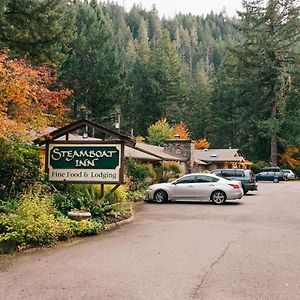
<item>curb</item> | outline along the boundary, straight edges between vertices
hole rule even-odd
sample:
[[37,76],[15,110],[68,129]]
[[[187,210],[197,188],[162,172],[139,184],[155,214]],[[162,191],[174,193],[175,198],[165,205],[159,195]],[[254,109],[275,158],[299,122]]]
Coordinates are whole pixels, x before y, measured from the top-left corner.
[[107,226],[104,231],[109,231],[117,228],[121,226],[122,225],[130,223],[134,220],[134,215],[132,215],[132,216],[124,220],[118,222],[112,223],[108,225]]

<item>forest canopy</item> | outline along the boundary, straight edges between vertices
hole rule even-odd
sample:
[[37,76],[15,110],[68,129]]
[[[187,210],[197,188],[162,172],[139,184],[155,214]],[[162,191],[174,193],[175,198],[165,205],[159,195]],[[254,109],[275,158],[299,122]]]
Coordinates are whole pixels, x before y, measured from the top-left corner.
[[[30,0],[25,6],[23,1],[3,0],[0,4],[0,50],[18,65],[22,65],[30,70],[29,75],[43,68],[46,83],[51,85],[47,105],[56,105],[54,94],[59,93],[69,113],[69,118],[74,120],[85,117],[109,127],[114,127],[116,120],[120,121],[120,131],[145,136],[150,126],[163,118],[172,126],[181,122],[186,124],[190,139],[206,140],[211,147],[220,148],[236,147],[248,158],[257,161],[262,160],[276,165],[288,149],[300,148],[299,53],[299,7],[295,1],[261,0],[243,1],[243,9],[236,18],[230,18],[224,12],[219,14],[211,13],[205,16],[178,14],[173,18],[160,18],[155,6],[150,12],[135,4],[128,13],[119,5],[113,2],[54,0]],[[41,118],[43,125],[52,125],[56,118],[50,118],[48,113]],[[1,114],[5,113],[7,101],[1,97],[0,102]],[[5,71],[1,65],[1,85],[5,84]],[[292,158],[284,161],[291,161],[300,153],[295,150]]]

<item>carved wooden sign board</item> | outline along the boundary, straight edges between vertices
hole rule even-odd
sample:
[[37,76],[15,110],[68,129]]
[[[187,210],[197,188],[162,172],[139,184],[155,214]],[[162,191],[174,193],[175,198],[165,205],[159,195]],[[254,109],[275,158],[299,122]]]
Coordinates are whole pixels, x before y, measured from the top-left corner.
[[[53,182],[78,183],[124,184],[124,152],[125,144],[131,147],[135,145],[135,141],[131,138],[87,120],[81,120],[54,131],[49,134],[40,137],[34,141],[37,144],[46,144],[45,166],[46,172],[49,176],[49,180]],[[83,139],[81,136],[81,140],[69,140],[70,134],[79,128],[85,126],[89,126],[101,132],[103,139]],[[64,140],[57,140],[63,136],[67,138]]]

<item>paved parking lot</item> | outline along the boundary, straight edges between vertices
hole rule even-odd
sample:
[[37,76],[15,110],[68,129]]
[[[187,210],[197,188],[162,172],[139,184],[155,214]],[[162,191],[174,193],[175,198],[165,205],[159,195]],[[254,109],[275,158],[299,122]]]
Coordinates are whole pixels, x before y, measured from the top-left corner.
[[282,182],[278,184],[268,183],[260,183],[258,192],[251,192],[239,201],[233,201],[221,207],[206,203],[175,203],[162,205],[142,203],[138,205],[134,221],[115,230],[86,240],[75,245],[43,250],[0,259],[0,277],[1,299],[163,299],[238,299],[300,299],[300,182]]

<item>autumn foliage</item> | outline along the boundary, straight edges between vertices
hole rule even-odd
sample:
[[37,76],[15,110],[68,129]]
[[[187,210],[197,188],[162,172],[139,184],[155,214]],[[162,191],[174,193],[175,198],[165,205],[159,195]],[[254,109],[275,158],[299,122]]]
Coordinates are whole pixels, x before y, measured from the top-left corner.
[[194,147],[196,149],[205,149],[209,148],[210,144],[206,138],[201,138],[203,139],[199,139],[195,142]]
[[147,142],[151,144],[159,146],[163,146],[165,140],[170,139],[174,136],[174,130],[169,124],[166,119],[167,118],[163,118],[158,121],[150,126],[148,130]]
[[299,149],[290,145],[288,145],[285,150],[285,151],[281,156],[281,163],[284,165],[292,167],[290,168],[295,168],[299,166],[300,164],[300,159],[296,157],[299,153]]
[[183,122],[181,122],[176,124],[173,126],[174,134],[174,138],[176,135],[180,137],[180,139],[190,139],[190,138],[187,125]]
[[65,105],[61,102],[71,94],[70,90],[65,89],[57,84],[57,79],[52,70],[46,66],[32,67],[25,60],[9,59],[8,55],[4,52],[0,52],[0,116],[1,120],[0,127],[0,138],[3,138],[43,128],[63,118],[67,109]]

